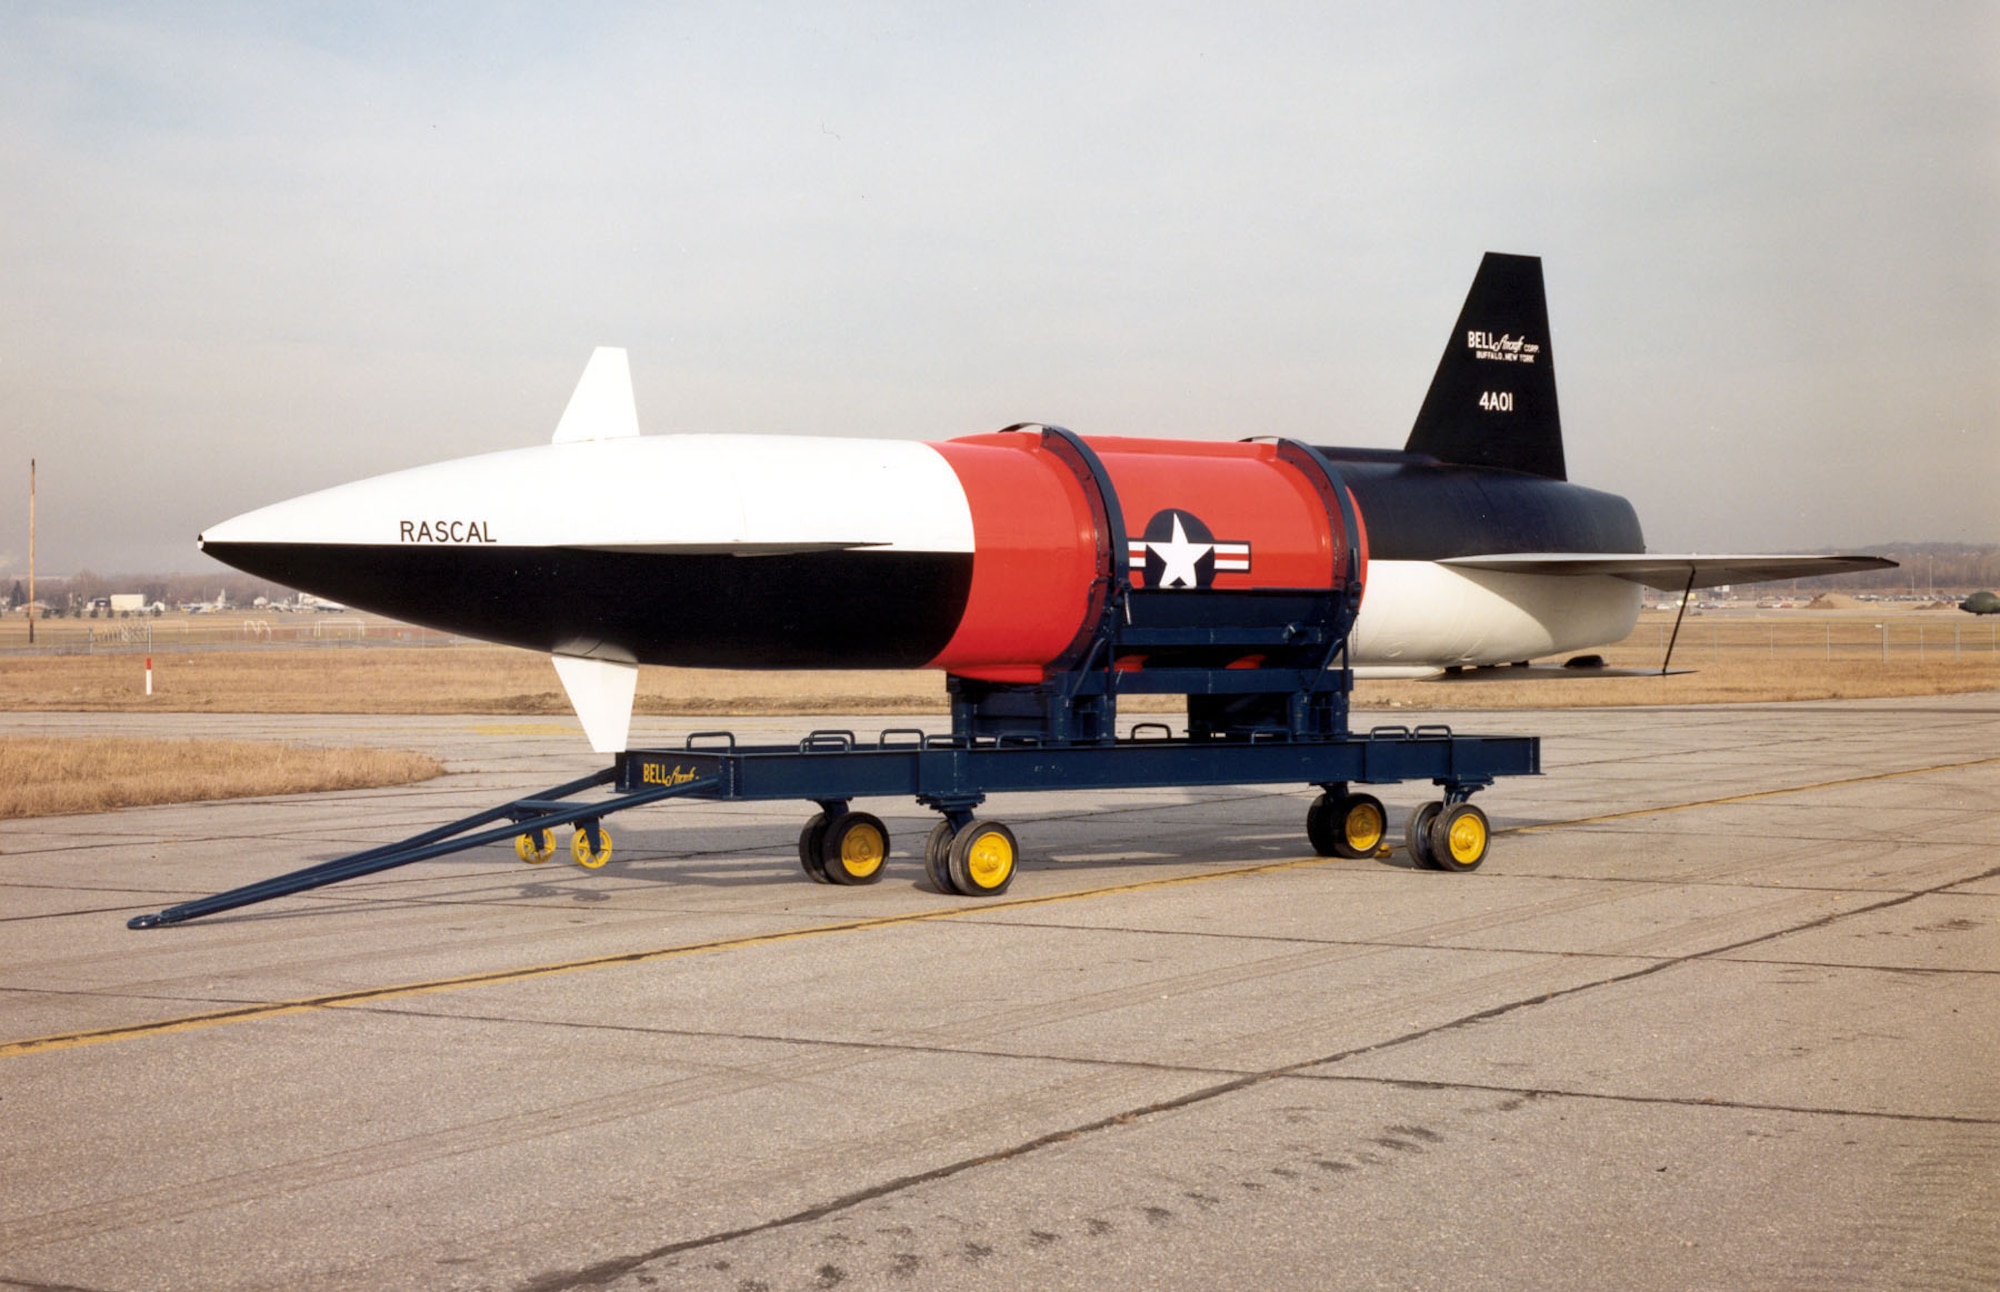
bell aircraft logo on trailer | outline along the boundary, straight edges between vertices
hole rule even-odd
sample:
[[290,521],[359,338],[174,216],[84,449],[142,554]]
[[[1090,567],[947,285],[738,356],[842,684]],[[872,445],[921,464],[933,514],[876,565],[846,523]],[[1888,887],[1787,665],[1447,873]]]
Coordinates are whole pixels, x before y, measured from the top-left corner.
[[641,785],[677,786],[694,782],[698,777],[698,773],[677,763],[670,768],[664,763],[644,760],[640,765],[640,781]]
[[1472,350],[1475,359],[1506,362],[1534,363],[1541,349],[1540,345],[1526,342],[1525,336],[1519,337],[1472,329],[1466,333],[1468,348]]
[[1147,522],[1142,539],[1129,540],[1129,558],[1135,566],[1143,564],[1143,585],[1154,589],[1210,587],[1217,573],[1249,573],[1251,545],[1246,541],[1218,541],[1198,516],[1174,509],[1160,511]]

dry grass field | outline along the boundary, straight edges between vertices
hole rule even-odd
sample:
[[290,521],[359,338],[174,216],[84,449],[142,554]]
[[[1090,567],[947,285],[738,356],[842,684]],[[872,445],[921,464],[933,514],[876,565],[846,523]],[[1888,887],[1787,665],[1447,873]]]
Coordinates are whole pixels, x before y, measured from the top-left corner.
[[[154,654],[154,696],[145,697],[144,659],[132,654],[0,656],[0,707],[11,710],[229,712],[259,713],[566,714],[571,711],[548,657],[511,648],[468,645],[418,648],[381,647],[301,649],[273,647]],[[945,710],[943,674],[916,672],[836,672],[787,674],[649,668],[642,670],[637,707],[641,713],[854,713]]]
[[[1763,702],[1949,694],[2000,689],[2000,625],[1955,611],[1891,610],[1870,613],[1717,611],[1687,618],[1673,649],[1672,668],[1692,671],[1665,676],[1512,679],[1507,669],[1487,670],[1446,681],[1364,682],[1357,686],[1356,703],[1364,707],[1504,709]],[[1665,656],[1673,614],[1648,611],[1626,641],[1598,652],[1614,668],[1656,670]]]
[[[568,715],[569,707],[547,658],[523,650],[459,644],[382,621],[296,622],[283,635],[257,623],[204,618],[152,625],[154,694],[146,696],[144,638],[108,640],[120,626],[61,621],[37,632],[67,653],[26,653],[18,620],[0,632],[0,710],[13,711]],[[1853,612],[1710,612],[1685,621],[1673,663],[1694,672],[1663,677],[1524,677],[1507,669],[1479,671],[1448,681],[1361,682],[1354,700],[1360,709],[1412,711],[1702,704],[1941,694],[2000,689],[2000,624],[1953,612],[1885,610]],[[0,739],[0,818],[92,811],[142,804],[405,784],[439,774],[434,760],[400,751],[300,748],[262,743]],[[942,674],[917,671],[784,673],[643,668],[636,708],[658,715],[944,714],[948,704]],[[1649,611],[1628,640],[1601,652],[1615,668],[1657,669],[1665,649],[1672,616]],[[1180,712],[1177,699],[1131,697],[1120,706],[1132,714]]]
[[[179,647],[274,645],[316,646],[359,643],[446,644],[452,640],[448,634],[363,614],[282,614],[263,610],[231,611],[216,613],[151,616],[38,618],[34,625],[35,647],[76,652],[93,648],[168,651]],[[22,613],[0,616],[0,652],[29,647],[27,618]]]
[[129,806],[378,787],[420,781],[440,774],[438,761],[417,753],[363,748],[309,748],[270,742],[162,741],[115,738],[0,738],[0,819],[100,811]]
[[[398,645],[398,626],[348,622],[338,630],[369,644],[304,645],[215,629],[221,639],[174,649],[175,631],[155,631],[153,696],[145,696],[144,656],[129,647],[65,654],[0,653],[0,706],[11,711],[100,711],[565,714],[570,710],[547,658],[529,652],[481,645]],[[1720,612],[1690,617],[1683,627],[1673,663],[1694,672],[1669,677],[1519,678],[1499,669],[1451,681],[1362,682],[1355,697],[1360,708],[1446,709],[1688,704],[1953,693],[2000,688],[2000,625],[1952,611],[1868,613]],[[928,672],[839,671],[795,673],[647,668],[641,671],[637,709],[647,714],[944,713],[947,704],[942,675]],[[1629,639],[1602,652],[1613,666],[1656,669],[1664,651],[1672,616],[1649,611]],[[1134,713],[1171,711],[1179,706],[1134,697],[1123,706]]]

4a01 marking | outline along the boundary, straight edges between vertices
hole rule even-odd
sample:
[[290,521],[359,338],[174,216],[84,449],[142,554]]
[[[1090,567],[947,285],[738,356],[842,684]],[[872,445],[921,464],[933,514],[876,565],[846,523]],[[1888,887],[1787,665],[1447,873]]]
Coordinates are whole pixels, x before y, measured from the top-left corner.
[[1478,403],[1482,409],[1491,412],[1512,412],[1515,408],[1515,394],[1511,391],[1489,392],[1481,393]]
[[493,543],[486,520],[450,520],[438,519],[417,521],[403,520],[399,522],[399,539],[406,543],[449,543],[454,544]]

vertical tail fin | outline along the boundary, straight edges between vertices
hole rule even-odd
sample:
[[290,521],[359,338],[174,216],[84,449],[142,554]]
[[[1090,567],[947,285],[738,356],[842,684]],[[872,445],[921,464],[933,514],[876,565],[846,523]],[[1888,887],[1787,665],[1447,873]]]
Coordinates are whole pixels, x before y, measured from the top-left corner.
[[1540,258],[1489,252],[1485,255],[1405,448],[1454,464],[1507,469],[1560,480],[1566,476]]

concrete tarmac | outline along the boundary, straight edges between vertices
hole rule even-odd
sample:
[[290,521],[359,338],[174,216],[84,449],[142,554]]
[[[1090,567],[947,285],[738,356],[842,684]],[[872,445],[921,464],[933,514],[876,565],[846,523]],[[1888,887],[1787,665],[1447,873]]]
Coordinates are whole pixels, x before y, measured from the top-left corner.
[[[1466,731],[1542,733],[1545,776],[1504,781],[1478,797],[1501,834],[1471,876],[1310,855],[1303,788],[1071,793],[990,801],[1023,841],[1025,863],[1008,895],[984,902],[928,892],[916,857],[931,816],[908,802],[869,802],[895,834],[886,880],[862,889],[812,884],[799,873],[794,841],[809,804],[674,804],[614,818],[610,867],[526,866],[497,846],[179,926],[131,933],[127,917],[404,835],[595,767],[571,723],[550,719],[49,715],[0,717],[0,734],[227,735],[415,747],[446,759],[446,777],[403,789],[188,805],[0,825],[0,1285],[38,1289],[1097,1287],[1990,1288],[2000,1276],[2000,693],[1955,697],[1763,706],[1422,715]],[[727,724],[762,737],[901,720],[755,719]],[[641,719],[636,741],[670,742],[715,720]],[[1394,836],[1429,786],[1384,788]]]

